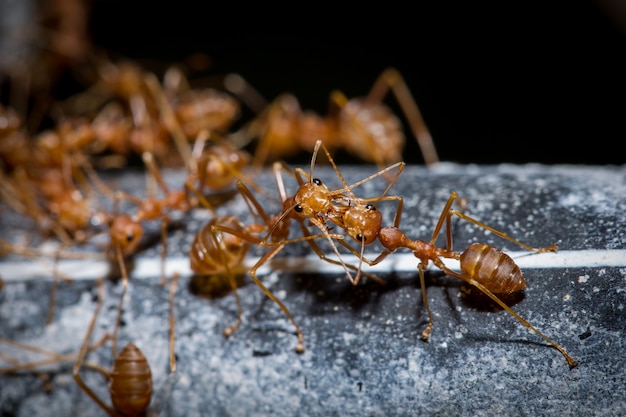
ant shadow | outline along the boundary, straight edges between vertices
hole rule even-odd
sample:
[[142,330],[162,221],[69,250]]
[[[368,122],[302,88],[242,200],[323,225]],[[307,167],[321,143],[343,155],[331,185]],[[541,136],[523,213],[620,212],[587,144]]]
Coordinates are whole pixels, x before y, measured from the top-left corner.
[[[189,279],[187,287],[189,293],[196,297],[211,300],[222,298],[232,293],[232,287],[227,274],[223,273],[224,274],[214,274],[210,275],[196,274],[192,274]],[[233,273],[234,280],[238,289],[246,285],[253,284],[247,280],[247,274],[243,273]]]
[[361,276],[361,282],[356,286],[351,284],[344,275],[313,274],[297,274],[286,289],[292,296],[301,298],[301,302],[306,306],[306,316],[319,317],[336,315],[338,307],[352,316],[373,315],[395,315],[394,308],[390,308],[390,303],[394,303],[394,294],[405,292],[415,286],[414,274],[391,271],[384,274],[376,274],[384,282],[378,282],[365,276]]
[[[336,314],[336,306],[342,306],[356,316],[367,312],[385,311],[392,315],[389,305],[394,294],[404,289],[416,289],[413,314],[419,317],[424,317],[424,323],[419,322],[415,325],[425,324],[425,312],[418,272],[391,272],[378,275],[385,283],[380,283],[363,276],[360,283],[354,287],[343,275],[339,276],[326,274],[302,273],[282,277],[279,284],[275,284],[271,291],[286,291],[286,299],[292,308],[297,304],[306,306],[306,316],[323,316]],[[458,320],[462,320],[456,308],[460,299],[464,306],[479,312],[496,312],[504,310],[478,289],[456,279],[446,276],[442,271],[425,271],[426,293],[435,288],[441,288],[444,299],[431,300],[431,308],[444,305]],[[212,276],[192,275],[188,286],[190,293],[201,298],[214,299],[226,296],[233,292],[226,276]],[[497,294],[508,306],[513,306],[523,300],[525,296],[524,292],[509,294]],[[250,285],[246,273],[233,274],[238,288]],[[270,298],[264,298],[257,309],[257,313],[263,310],[265,302],[271,302]],[[461,296],[453,295],[460,292]]]
[[[489,297],[484,293],[475,287],[464,283],[460,283],[461,299],[464,305],[479,312],[496,312],[504,310],[502,307],[497,304]],[[522,301],[525,297],[525,291],[519,291],[521,292],[495,294],[498,298],[504,302],[507,306],[511,307]]]
[[[501,306],[496,303],[488,296],[477,288],[471,285],[446,275],[440,271],[433,271],[425,274],[425,284],[427,293],[432,289],[437,288],[441,289],[444,300],[430,298],[431,309],[440,305],[445,305],[452,313],[456,320],[462,320],[458,312],[459,301],[464,307],[480,313],[496,313],[504,310]],[[498,298],[504,302],[507,306],[512,307],[522,301],[525,297],[525,291],[505,294],[495,294]],[[420,303],[419,308],[424,309],[423,301],[420,296]],[[417,278],[418,287],[419,289],[419,278]]]
[[216,190],[206,193],[202,193],[203,200],[208,203],[210,207],[215,208],[223,205],[235,199],[239,194],[236,188],[232,187],[230,187],[220,190]]

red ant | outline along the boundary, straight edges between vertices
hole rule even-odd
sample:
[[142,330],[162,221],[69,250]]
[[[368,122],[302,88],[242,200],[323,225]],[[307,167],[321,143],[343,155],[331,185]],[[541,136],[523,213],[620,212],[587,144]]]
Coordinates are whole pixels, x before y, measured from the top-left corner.
[[[76,113],[70,109],[74,107],[79,108],[80,114],[96,113],[89,125],[92,135],[88,148],[89,155],[98,156],[98,165],[106,167],[124,165],[132,154],[140,155],[144,152],[151,152],[160,164],[179,165],[181,157],[185,160],[186,154],[177,155],[173,150],[168,128],[163,122],[158,98],[153,95],[153,88],[149,83],[158,82],[155,75],[144,70],[132,61],[123,61],[116,64],[105,59],[96,58],[95,64],[99,79],[86,91],[69,98],[65,105],[70,113]],[[175,141],[174,145],[181,149]]]
[[[185,112],[198,112],[199,114],[183,116],[179,116],[175,113],[182,110],[169,101],[166,94],[154,75],[148,75],[145,80],[158,106],[163,124],[170,133],[181,156],[187,165],[188,175],[185,181],[185,188],[199,196],[203,196],[205,188],[216,192],[222,190],[239,180],[256,189],[256,184],[243,173],[244,168],[250,164],[251,156],[246,152],[233,146],[230,142],[223,140],[218,134],[219,129],[210,121],[214,118],[221,119],[226,116],[220,115],[219,107],[232,107],[232,103],[212,104],[218,108],[211,112],[206,109],[202,110],[194,107],[203,107],[199,104],[188,104],[196,109]],[[186,118],[202,119],[200,121],[190,122]],[[194,142],[193,150],[189,148],[189,140]],[[210,146],[204,147],[207,141],[211,142]],[[207,206],[208,202],[202,201],[203,205]],[[199,96],[193,100],[202,100]],[[188,124],[193,123],[193,128]],[[205,103],[209,107],[213,107]]]
[[[11,373],[30,370],[36,372],[40,367],[60,362],[74,362],[72,373],[76,383],[90,398],[109,415],[115,417],[124,416],[128,417],[144,415],[151,401],[153,388],[152,373],[147,359],[141,350],[133,343],[128,343],[121,351],[117,352],[117,333],[124,301],[125,291],[122,292],[117,310],[117,317],[113,333],[105,333],[96,343],[90,343],[96,322],[104,303],[104,280],[100,279],[96,282],[98,290],[98,302],[79,351],[67,354],[60,354],[38,347],[6,339],[0,338],[0,342],[16,348],[42,355],[44,359],[25,362],[21,362],[6,354],[0,352],[0,357],[12,366],[5,368],[0,368],[0,374]],[[170,284],[168,297],[169,303],[169,352],[170,373],[163,385],[176,383],[176,375],[174,302],[179,276],[174,274]],[[112,407],[108,405],[95,394],[84,382],[81,376],[81,371],[84,367],[100,372],[109,380],[109,390],[111,398]],[[108,340],[112,340],[112,354],[115,359],[110,370],[92,362],[86,361],[86,356],[91,352],[102,347]]]
[[[7,339],[0,338],[0,342],[14,348],[40,355],[44,358],[23,363],[8,354],[0,352],[0,358],[11,365],[0,369],[0,374],[9,374],[19,372],[31,371],[40,376],[48,384],[47,376],[38,370],[42,367],[61,362],[74,362],[73,376],[78,386],[100,407],[109,415],[113,417],[131,417],[145,415],[153,396],[153,386],[152,373],[147,359],[143,352],[133,343],[128,343],[121,351],[117,352],[114,346],[113,351],[114,362],[110,370],[95,363],[86,361],[86,356],[91,352],[100,348],[113,337],[110,333],[106,333],[97,341],[91,344],[89,342],[94,329],[96,319],[102,307],[103,301],[103,281],[98,279],[99,294],[97,307],[79,351],[65,354],[61,354],[39,347]],[[170,311],[170,340],[169,344],[170,352],[170,373],[164,382],[161,392],[165,392],[175,384],[177,380],[174,346],[175,341],[174,328],[173,303],[178,277],[175,276],[171,284],[169,293]],[[109,380],[109,390],[112,406],[107,405],[82,379],[80,371],[85,367],[99,372]],[[153,410],[159,406],[153,403]]]
[[[413,134],[416,138],[426,164],[430,165],[439,161],[432,138],[420,111],[403,78],[396,69],[388,68],[382,72],[365,98],[348,100],[342,92],[335,91],[330,94],[330,111],[328,116],[320,116],[310,111],[302,111],[295,96],[287,94],[281,95],[266,107],[257,118],[232,135],[235,141],[246,141],[252,138],[259,138],[254,161],[255,166],[263,165],[267,159],[274,160],[291,156],[301,149],[311,150],[317,140],[321,140],[332,149],[343,148],[365,161],[374,163],[381,167],[401,160],[405,139],[400,121],[382,101],[390,89],[399,103],[410,125]],[[225,84],[227,89],[240,97],[243,102],[253,89],[239,75],[231,75]]]
[[[345,207],[343,218],[332,217],[331,221],[346,231],[352,238],[364,245],[373,243],[377,238],[385,249],[375,260],[369,261],[362,256],[363,249],[359,252],[352,250],[363,261],[371,265],[376,265],[397,249],[402,248],[410,249],[419,260],[418,267],[423,301],[428,314],[428,324],[421,336],[423,340],[427,341],[433,326],[433,321],[426,294],[424,271],[430,261],[447,275],[460,279],[478,289],[528,328],[533,331],[560,352],[565,357],[571,369],[579,364],[561,346],[543,334],[504,303],[496,294],[509,295],[522,291],[527,285],[520,269],[511,257],[496,247],[480,243],[473,243],[461,253],[454,251],[452,247],[451,216],[455,215],[518,245],[531,252],[539,253],[555,251],[559,248],[554,244],[544,248],[534,248],[451,207],[458,196],[456,192],[452,192],[442,212],[429,242],[421,240],[411,240],[399,228],[402,204],[399,205],[392,227],[381,227],[382,219],[380,212],[376,209],[375,204],[363,204],[358,200],[356,204]],[[445,222],[446,230],[446,249],[438,247],[434,244]],[[460,260],[460,272],[453,271],[445,265],[441,258]]]
[[[99,232],[97,227],[107,215],[104,210],[97,208],[92,197],[96,193],[76,162],[82,160],[80,155],[64,155],[60,162],[62,166],[55,168],[20,166],[15,167],[8,177],[0,171],[0,179],[4,185],[0,191],[0,196],[5,203],[18,213],[32,218],[43,238],[54,236],[61,241],[54,254],[53,283],[50,294],[50,305],[47,322],[52,320],[54,312],[56,292],[59,278],[65,282],[72,281],[57,271],[57,264],[60,258],[73,257],[77,258],[91,256],[91,254],[64,254],[65,249],[75,245],[84,245]],[[30,257],[49,256],[43,252],[15,247],[8,242],[3,242],[6,251]],[[87,167],[83,160],[82,166]]]
[[[77,385],[106,412],[111,416],[121,416],[131,417],[144,415],[151,401],[153,389],[152,373],[147,359],[141,350],[133,343],[128,343],[121,351],[117,352],[117,334],[126,290],[125,286],[120,298],[117,316],[112,337],[112,354],[115,359],[110,371],[98,366],[95,369],[101,372],[109,381],[109,389],[111,401],[113,407],[109,406],[94,393],[83,381],[80,372],[89,348],[89,342],[94,329],[97,317],[102,307],[103,301],[103,282],[99,280],[99,292],[98,303],[73,369],[73,376]],[[170,309],[169,313],[170,337],[170,373],[168,380],[175,375],[176,363],[174,348],[174,342],[175,338],[174,329],[173,302],[179,275],[174,275],[170,286],[169,297]]]
[[[178,190],[170,189],[161,174],[152,154],[148,152],[143,152],[142,157],[150,178],[154,181],[163,194],[160,198],[155,196],[153,187],[147,186],[147,194],[143,199],[121,191],[114,192],[106,185],[98,179],[93,170],[87,171],[96,182],[97,187],[104,193],[114,200],[116,214],[109,217],[109,225],[110,243],[108,251],[113,251],[112,257],[117,260],[121,271],[123,271],[124,257],[133,254],[137,251],[144,232],[143,222],[155,220],[161,220],[161,240],[162,250],[161,254],[162,270],[162,277],[161,282],[165,283],[165,259],[167,251],[167,228],[170,223],[170,211],[188,212],[192,206],[186,190]],[[120,200],[126,200],[137,206],[136,212],[132,215],[124,213],[118,214]]]
[[190,264],[193,271],[201,275],[226,276],[236,299],[238,314],[237,321],[223,332],[226,336],[230,336],[241,325],[242,308],[237,292],[237,283],[234,275],[236,268],[241,266],[251,244],[270,248],[248,271],[251,278],[271,300],[277,304],[295,327],[298,340],[296,350],[299,354],[304,351],[304,337],[301,329],[288,309],[257,277],[257,270],[271,260],[288,244],[302,241],[306,241],[320,258],[329,262],[343,265],[348,275],[348,269],[357,269],[340,261],[327,258],[315,242],[319,238],[326,238],[339,256],[333,240],[342,236],[330,233],[324,225],[319,225],[321,234],[312,235],[302,220],[297,218],[303,233],[302,237],[289,239],[290,225],[291,218],[284,214],[290,212],[292,199],[287,196],[280,170],[286,169],[284,165],[276,163],[274,167],[275,178],[279,194],[285,209],[277,215],[268,215],[249,189],[243,182],[238,181],[237,186],[250,211],[258,221],[245,225],[233,216],[216,217],[199,230],[193,241],[190,251]]
[[240,103],[230,95],[212,88],[196,89],[191,88],[185,76],[180,69],[173,67],[167,70],[163,77],[164,93],[183,132],[189,138],[196,138],[203,131],[220,134],[224,134],[238,118],[240,114]]

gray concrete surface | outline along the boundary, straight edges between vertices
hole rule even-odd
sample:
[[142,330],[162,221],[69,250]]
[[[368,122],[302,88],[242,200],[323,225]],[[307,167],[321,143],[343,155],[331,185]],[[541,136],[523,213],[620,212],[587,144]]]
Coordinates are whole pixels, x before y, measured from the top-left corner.
[[[626,361],[624,351],[626,320],[626,167],[515,165],[478,166],[443,163],[430,169],[409,166],[391,192],[406,199],[401,227],[412,238],[429,239],[443,205],[453,189],[467,199],[467,213],[533,246],[560,245],[556,255],[528,255],[514,245],[461,220],[454,223],[455,248],[461,250],[474,240],[495,245],[515,254],[529,284],[524,297],[512,305],[515,311],[562,346],[581,363],[571,370],[562,356],[504,311],[495,311],[464,292],[464,284],[431,268],[427,276],[427,293],[435,324],[428,344],[419,339],[426,323],[415,259],[404,250],[384,261],[375,272],[389,283],[383,287],[371,281],[353,288],[341,271],[321,272],[300,257],[310,255],[307,245],[291,244],[274,264],[264,269],[263,282],[287,305],[304,331],[306,353],[296,355],[294,329],[279,309],[248,278],[240,290],[245,319],[240,329],[227,340],[221,331],[233,322],[237,311],[232,295],[210,299],[195,294],[185,258],[194,233],[210,216],[201,210],[184,219],[169,235],[168,271],[183,272],[175,299],[177,379],[168,379],[168,290],[158,285],[158,243],[137,254],[119,336],[121,344],[132,340],[148,357],[156,384],[152,412],[170,416],[358,416],[544,416],[617,416],[626,414]],[[0,336],[64,353],[78,350],[96,305],[94,278],[102,272],[97,265],[83,261],[78,268],[64,264],[76,281],[60,286],[54,322],[45,324],[51,275],[41,261],[6,255],[0,262],[0,275],[6,283],[0,294]],[[48,378],[48,392],[41,375],[27,371],[0,376],[0,415],[5,416],[93,416],[106,414],[74,383],[71,374],[72,362],[51,364],[39,370]],[[106,305],[98,319],[94,339],[111,329],[122,285],[107,280]],[[17,218],[4,208],[1,217],[2,236],[19,242],[29,225],[22,218],[20,227],[9,225]],[[85,368],[81,373],[89,386],[109,404],[106,380],[98,373]],[[374,167],[346,167],[343,171],[350,182],[374,173]],[[219,208],[220,213],[233,213],[245,220],[245,206],[236,198]],[[90,354],[87,360],[110,367],[110,349],[103,348]],[[135,191],[143,189],[143,176],[126,174],[120,184]],[[0,352],[26,361],[41,357],[0,344]],[[375,196],[385,185],[376,179],[358,190],[360,196]],[[335,173],[319,166],[315,175],[337,186]],[[273,193],[272,178],[266,172],[258,181]],[[173,185],[180,184],[181,172],[169,172],[167,178]],[[389,224],[394,207],[381,204]]]

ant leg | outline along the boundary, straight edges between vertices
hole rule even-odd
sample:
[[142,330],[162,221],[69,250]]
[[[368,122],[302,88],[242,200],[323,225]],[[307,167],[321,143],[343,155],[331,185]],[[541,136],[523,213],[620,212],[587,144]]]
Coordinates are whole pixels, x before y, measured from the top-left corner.
[[506,240],[510,241],[531,252],[539,253],[550,252],[554,252],[558,250],[558,246],[555,244],[542,248],[538,248],[532,247],[516,239],[505,233],[491,227],[455,209],[451,208],[453,202],[458,196],[457,192],[452,192],[439,220],[431,241],[431,245],[433,243],[438,233],[442,223],[445,217],[447,228],[447,249],[451,251],[452,244],[452,240],[450,228],[450,217],[454,215],[472,223],[489,231]]
[[304,339],[302,331],[300,327],[286,306],[262,283],[256,275],[257,269],[268,262],[284,248],[285,244],[284,243],[274,247],[268,252],[250,269],[249,273],[252,279],[270,299],[276,303],[292,323],[295,328],[298,342],[296,348],[296,353],[303,353],[305,349],[304,346]]
[[58,270],[58,264],[61,251],[64,249],[65,245],[62,245],[55,253],[54,259],[53,274],[53,280],[51,284],[49,304],[48,311],[46,318],[46,322],[47,324],[51,323],[54,317],[55,310],[56,304],[56,298],[59,281],[60,279],[66,282],[73,282],[68,278],[64,277]]
[[[47,359],[35,360],[28,362],[20,362],[14,358],[0,351],[0,360],[4,361],[12,365],[6,368],[0,368],[0,374],[9,374],[19,372],[30,372],[39,377],[44,385],[44,389],[48,392],[52,391],[51,381],[47,373],[40,371],[36,368],[62,362],[75,362],[77,357],[78,352],[74,352],[66,354],[60,354],[44,349],[8,339],[0,338],[0,344],[5,344],[24,351],[27,351],[48,357]],[[108,340],[109,335],[105,333],[102,338],[94,344],[88,347],[87,353],[99,348]],[[98,365],[86,362],[83,366],[102,372],[102,368]]]
[[[36,361],[21,363],[8,355],[0,352],[0,358],[5,361],[14,365],[8,368],[0,368],[0,374],[7,374],[19,371],[32,370],[39,367],[66,361],[75,361],[77,357],[77,352],[66,354],[60,354],[44,349],[8,339],[0,338],[1,343],[48,357],[49,358]],[[87,348],[87,352],[95,350],[104,345],[111,335],[105,333],[102,338]],[[100,366],[86,362],[85,365],[96,370],[100,370]]]
[[[185,196],[191,207],[200,206],[205,209],[209,210],[215,217],[216,214],[215,209],[211,203],[207,199],[198,188],[193,185],[191,181],[187,180],[184,185]],[[196,202],[192,202],[190,194],[194,194],[197,200]]]
[[[236,299],[239,312],[237,322],[232,326],[228,328],[224,332],[226,336],[230,336],[239,326],[241,322],[242,310],[239,298],[236,290],[237,286],[228,261],[223,253],[216,232],[227,233],[259,246],[272,248],[249,272],[255,282],[265,293],[283,309],[298,331],[299,337],[298,352],[303,345],[301,342],[301,332],[297,324],[284,305],[271,294],[256,277],[256,270],[261,266],[273,258],[282,248],[288,244],[303,241],[313,242],[313,240],[321,238],[326,238],[333,246],[337,255],[341,258],[332,239],[342,240],[343,236],[329,233],[322,225],[317,225],[324,233],[316,235],[311,235],[305,227],[303,230],[304,236],[302,237],[275,242],[267,241],[271,233],[271,231],[265,239],[260,239],[243,231],[230,228],[218,225],[212,225],[211,230],[214,247],[219,248],[219,254],[221,263],[226,269],[231,287],[232,288]],[[351,267],[356,269],[350,265],[346,265],[343,261],[337,261],[326,258],[314,243],[312,246],[320,258],[334,264],[342,265],[351,282],[355,283],[347,269]]]
[[[300,353],[304,352],[304,341],[303,334],[301,329],[288,309],[259,279],[256,274],[257,270],[277,255],[287,244],[307,240],[312,240],[323,237],[332,240],[333,238],[337,239],[341,239],[342,235],[332,235],[327,232],[322,235],[310,235],[299,238],[287,240],[281,242],[264,244],[263,241],[255,237],[244,232],[228,228],[217,226],[212,226],[213,239],[216,239],[214,232],[218,230],[222,232],[226,232],[255,244],[262,246],[270,247],[270,249],[249,271],[250,276],[257,286],[273,301],[277,304],[286,315],[295,328],[298,340],[296,348],[296,352]],[[224,254],[220,250],[220,255],[222,258],[222,263],[226,268],[231,280],[231,286],[236,289],[236,285],[228,264],[224,257]],[[241,319],[232,328],[236,328]],[[240,300],[237,298],[238,306]],[[228,328],[225,334],[227,335]]]
[[115,253],[121,273],[122,277],[122,293],[120,296],[120,301],[118,306],[116,320],[113,332],[112,341],[112,357],[117,357],[117,337],[118,329],[120,324],[123,307],[124,299],[127,291],[128,285],[128,276],[126,267],[122,251],[119,245],[117,243],[115,246]]
[[178,273],[174,273],[170,284],[169,295],[169,316],[170,336],[169,340],[170,360],[170,373],[176,372],[175,338],[175,328],[174,305],[174,300],[176,293],[178,281],[180,276]]
[[164,124],[172,136],[180,155],[187,166],[188,169],[192,169],[190,165],[192,159],[191,154],[191,150],[186,136],[177,120],[173,110],[167,100],[160,84],[154,74],[146,74],[145,81],[158,105],[160,110],[162,119]]
[[433,319],[431,311],[429,306],[425,283],[424,270],[425,265],[421,261],[418,266],[423,303],[426,309],[428,316],[428,323],[426,329],[422,333],[420,338],[424,341],[429,341],[429,336],[432,330],[433,326]]
[[427,166],[440,161],[431,135],[418,106],[405,81],[401,74],[395,68],[388,68],[380,75],[372,87],[365,101],[380,103],[387,93],[391,89],[407,119],[420,148],[422,155]]
[[106,412],[113,417],[118,414],[96,395],[83,381],[79,373],[80,369],[82,366],[89,347],[89,342],[95,326],[96,320],[103,305],[104,293],[104,285],[101,279],[97,281],[98,287],[98,303],[79,352],[78,358],[74,364],[73,373],[74,380],[83,391]]
[[249,83],[240,74],[232,73],[225,76],[224,81],[224,85],[226,89],[235,95],[247,106],[254,112],[258,114],[262,113],[265,108],[267,108],[268,104],[267,100]]
[[154,157],[152,153],[145,150],[142,154],[142,159],[144,164],[147,168],[151,178],[155,181],[162,193],[166,195],[170,193],[170,190],[154,160]]
[[452,205],[458,194],[453,191],[450,195],[447,202],[443,209],[433,232],[430,242],[431,245],[434,245],[435,241],[439,235],[445,220],[447,222],[446,233],[447,250],[452,250],[452,239],[449,224],[449,212]]
[[[346,267],[356,272],[357,274],[351,282],[354,285],[358,285],[360,278],[361,273],[381,285],[387,285],[387,282],[373,274],[361,271],[361,268],[344,262],[341,258],[337,260],[327,257],[319,247],[314,239],[307,239],[308,243],[319,258],[324,261],[336,265],[340,265],[346,268]],[[355,251],[352,253],[359,257],[359,253],[342,239],[338,239],[338,242],[350,250]],[[300,223],[302,231],[305,237],[313,237],[308,229],[303,223]],[[367,262],[367,261],[361,254],[360,258]]]
[[161,221],[161,260],[160,264],[161,270],[161,277],[160,284],[162,287],[165,286],[167,280],[165,272],[165,266],[167,254],[167,228],[169,223],[169,219],[166,215]]
[[161,386],[158,393],[153,396],[150,406],[150,409],[145,416],[156,416],[163,415],[162,411],[175,385],[182,376],[176,372],[175,334],[175,330],[174,301],[180,276],[180,273],[174,273],[170,282],[169,293],[169,323],[170,333],[169,340],[170,372]]
[[458,278],[471,285],[477,288],[489,297],[526,327],[534,332],[560,352],[564,356],[568,363],[570,369],[577,366],[578,362],[569,355],[565,350],[565,349],[551,339],[546,336],[519,315],[508,306],[499,298],[483,285],[472,278],[456,272],[446,267],[441,261],[437,260],[435,262],[439,268],[443,270],[447,275]]
[[508,240],[516,244],[529,251],[537,253],[556,252],[558,248],[557,244],[553,244],[542,248],[538,248],[532,247],[512,237],[505,233],[491,227],[465,214],[454,209],[451,209],[448,216],[455,215],[476,225],[483,228],[488,230],[500,237],[504,239]]
[[242,321],[243,310],[237,290],[238,286],[225,254],[221,243],[222,239],[216,235],[219,233],[229,233],[241,237],[238,233],[236,234],[234,230],[224,227],[220,227],[218,224],[210,227],[211,237],[215,248],[218,248],[221,264],[225,267],[230,286],[237,306],[237,319],[235,323],[227,328],[223,332],[225,337],[230,337],[239,327]]
[[249,211],[253,216],[257,220],[261,220],[263,224],[270,225],[270,220],[268,216],[256,197],[252,194],[249,188],[242,181],[238,181],[236,185],[237,189],[243,198],[247,206]]
[[[365,178],[350,185],[348,185],[327,148],[321,141],[317,141],[314,154],[314,158],[320,145],[325,153],[329,162],[337,174],[344,187],[343,189],[336,190],[336,193],[340,193],[345,191],[350,192],[351,196],[354,197],[351,190],[377,177],[382,176],[387,177],[387,173],[393,169],[398,168],[395,174],[392,178],[388,178],[389,183],[385,191],[380,195],[382,196],[386,195],[394,184],[396,183],[406,164],[400,161],[384,168],[366,178]],[[312,176],[313,170],[313,166],[312,164],[309,180]]]
[[[294,175],[294,170],[290,169],[283,161],[279,161],[273,163],[273,169],[276,187],[281,200],[281,204],[288,198],[286,189],[281,171]],[[299,186],[303,185],[299,183]]]

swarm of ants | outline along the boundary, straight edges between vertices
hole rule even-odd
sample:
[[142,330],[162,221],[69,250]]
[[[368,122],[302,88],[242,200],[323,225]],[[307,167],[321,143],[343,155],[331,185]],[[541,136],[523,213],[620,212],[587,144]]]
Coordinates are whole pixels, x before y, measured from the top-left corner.
[[[224,89],[193,89],[179,70],[172,68],[161,79],[131,62],[114,63],[99,57],[96,61],[97,81],[84,92],[68,100],[67,108],[75,108],[79,102],[82,114],[62,114],[54,128],[30,133],[18,111],[8,106],[0,106],[0,196],[5,207],[28,219],[39,241],[56,241],[56,249],[51,253],[31,244],[2,240],[0,255],[13,254],[30,258],[51,257],[55,264],[62,258],[104,258],[121,279],[122,290],[115,327],[101,339],[92,343],[93,328],[102,304],[102,280],[97,280],[99,293],[97,306],[82,344],[73,355],[52,352],[3,338],[0,342],[47,355],[48,360],[27,363],[2,355],[7,365],[0,373],[36,371],[41,364],[64,361],[72,362],[76,384],[109,415],[135,416],[147,412],[152,394],[151,367],[140,349],[132,343],[117,351],[117,333],[127,287],[131,284],[127,264],[142,248],[147,224],[160,222],[161,284],[165,288],[168,232],[172,216],[206,209],[212,218],[197,231],[188,251],[190,267],[195,274],[215,277],[232,292],[239,312],[234,323],[224,329],[224,336],[232,336],[242,324],[243,309],[237,293],[237,273],[244,272],[281,309],[296,330],[296,353],[305,352],[305,334],[288,308],[258,277],[259,268],[268,264],[289,244],[305,244],[322,260],[342,267],[349,282],[357,286],[363,275],[384,285],[384,280],[362,269],[383,262],[392,252],[405,248],[414,253],[428,322],[420,337],[428,342],[434,323],[426,294],[424,272],[429,263],[481,292],[563,355],[571,369],[578,364],[565,349],[525,320],[503,301],[506,295],[520,292],[527,286],[521,271],[512,258],[495,246],[475,242],[460,252],[452,248],[452,218],[460,218],[534,253],[557,251],[556,244],[536,249],[466,214],[458,194],[452,190],[429,241],[407,236],[401,227],[403,197],[390,193],[405,167],[402,156],[405,139],[401,122],[382,101],[389,90],[394,94],[428,165],[439,162],[433,141],[418,108],[400,74],[394,68],[383,71],[366,97],[348,100],[341,92],[332,92],[327,116],[301,110],[295,96],[283,95],[268,104],[240,75],[227,76]],[[132,158],[139,158],[146,174],[145,193],[120,191],[103,178],[104,172],[125,167]],[[378,172],[349,185],[333,158],[333,152],[341,147],[367,162],[378,166]],[[252,220],[246,224],[234,215],[218,215],[215,194],[232,189],[246,206]],[[111,405],[100,398],[81,378],[86,368],[101,372],[110,382]],[[110,371],[87,361],[89,353],[110,341],[115,361]],[[320,154],[332,167],[342,185],[333,190],[314,174]],[[181,166],[186,178],[179,188],[170,187],[161,173],[161,166]],[[375,178],[387,180],[386,189],[378,195],[358,196],[359,187]],[[277,191],[273,196],[253,180],[260,170],[272,171]],[[53,278],[48,321],[53,320],[57,284],[72,281],[54,268],[50,271]],[[309,171],[288,165],[288,158],[301,150],[312,154]],[[250,103],[258,115],[234,130],[242,103]],[[384,226],[381,211],[376,207],[383,201],[396,205],[393,224]],[[263,253],[251,268],[239,271],[253,245]],[[175,374],[173,310],[170,306],[170,369]],[[372,260],[365,257],[365,247],[377,241],[384,250]],[[91,242],[104,236],[107,243],[97,254],[89,250]],[[446,266],[445,259],[460,261],[460,272]],[[172,300],[178,280],[177,275],[170,280],[169,293]],[[295,192],[288,192],[285,177],[298,184]],[[277,200],[279,208],[270,212],[264,201]],[[436,246],[436,239],[444,232],[445,247]],[[245,146],[254,143],[253,152]]]

